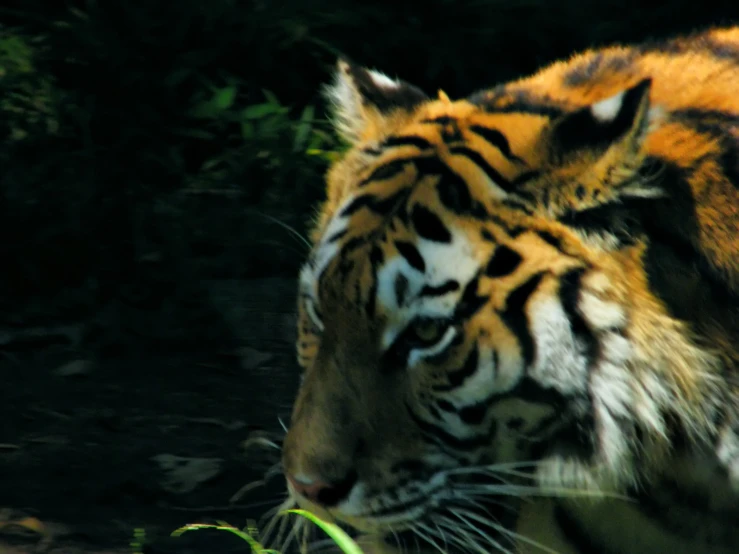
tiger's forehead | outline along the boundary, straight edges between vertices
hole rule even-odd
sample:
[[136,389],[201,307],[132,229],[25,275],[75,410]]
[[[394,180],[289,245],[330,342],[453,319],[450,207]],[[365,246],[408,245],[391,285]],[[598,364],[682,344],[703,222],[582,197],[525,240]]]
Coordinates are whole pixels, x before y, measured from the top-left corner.
[[[329,202],[325,203],[319,227],[314,234],[315,245],[309,260],[301,273],[301,290],[318,298],[323,281],[364,289],[373,288],[378,295],[378,306],[396,314],[402,303],[426,285],[439,286],[438,279],[456,267],[475,267],[474,245],[465,236],[471,221],[487,219],[492,203],[505,199],[521,177],[535,170],[538,163],[537,141],[549,119],[538,114],[490,113],[467,101],[434,101],[423,105],[412,119],[378,143],[359,145],[334,167],[328,178]],[[361,296],[346,289],[345,294]]]

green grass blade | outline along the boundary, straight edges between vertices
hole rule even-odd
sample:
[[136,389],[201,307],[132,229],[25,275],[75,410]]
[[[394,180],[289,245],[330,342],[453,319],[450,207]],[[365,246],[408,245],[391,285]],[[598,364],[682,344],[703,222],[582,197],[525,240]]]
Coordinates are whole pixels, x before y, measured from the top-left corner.
[[255,554],[279,554],[272,550],[266,549],[253,537],[248,533],[243,531],[224,522],[219,521],[218,524],[188,524],[175,530],[170,536],[177,537],[188,531],[203,529],[213,529],[231,532],[232,533],[248,543]]
[[292,513],[302,516],[306,518],[326,532],[329,536],[345,554],[363,554],[362,550],[352,538],[338,526],[332,523],[326,522],[310,512],[300,509],[292,509],[282,513]]

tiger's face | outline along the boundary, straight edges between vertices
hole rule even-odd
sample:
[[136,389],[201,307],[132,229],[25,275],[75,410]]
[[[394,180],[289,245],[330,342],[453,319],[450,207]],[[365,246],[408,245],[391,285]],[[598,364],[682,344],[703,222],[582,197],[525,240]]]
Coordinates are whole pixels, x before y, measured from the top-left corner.
[[481,99],[452,102],[442,93],[432,101],[412,86],[340,61],[336,82],[330,90],[340,130],[353,147],[328,173],[328,194],[313,235],[314,248],[300,275],[298,359],[305,372],[284,446],[283,463],[290,491],[302,505],[324,511],[365,531],[388,532],[468,518],[504,526],[517,498],[536,488],[618,489],[644,473],[634,466],[636,449],[651,446],[654,460],[667,425],[662,414],[678,390],[646,377],[637,390],[628,385],[640,356],[653,347],[626,332],[637,302],[644,318],[661,316],[659,305],[647,292],[638,243],[620,235],[617,220],[607,231],[589,232],[587,222],[604,203],[655,196],[648,178],[638,172],[650,123],[648,80],[587,104],[528,113],[516,104],[516,86]]

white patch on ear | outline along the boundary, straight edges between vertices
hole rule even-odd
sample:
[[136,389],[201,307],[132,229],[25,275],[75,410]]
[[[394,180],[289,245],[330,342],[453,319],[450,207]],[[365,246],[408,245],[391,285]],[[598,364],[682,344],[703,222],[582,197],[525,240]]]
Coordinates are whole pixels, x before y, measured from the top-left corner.
[[399,89],[401,85],[400,81],[392,79],[385,74],[376,70],[368,70],[368,73],[372,79],[374,84],[379,88],[382,88],[394,90]]
[[595,119],[602,123],[610,123],[614,121],[622,108],[625,91],[623,91],[613,96],[598,102],[590,106],[590,111]]
[[[348,63],[342,60],[337,65],[333,83],[324,88],[324,93],[332,107],[333,115],[333,123],[337,131],[343,138],[351,143],[358,142],[366,125],[366,116],[363,111],[362,96],[353,81]],[[403,84],[398,80],[394,80],[377,70],[366,70],[376,88],[390,90],[398,90]]]

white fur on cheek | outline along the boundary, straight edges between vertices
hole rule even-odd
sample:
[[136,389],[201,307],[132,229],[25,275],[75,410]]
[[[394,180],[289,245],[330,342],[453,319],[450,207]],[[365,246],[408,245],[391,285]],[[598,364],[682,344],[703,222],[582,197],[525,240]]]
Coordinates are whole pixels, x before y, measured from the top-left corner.
[[532,305],[528,313],[533,337],[536,344],[537,357],[533,367],[529,370],[530,376],[546,388],[553,388],[565,394],[585,391],[587,384],[588,362],[582,351],[583,346],[577,343],[571,329],[570,321],[560,302],[549,298],[538,301],[535,296],[531,299]]

